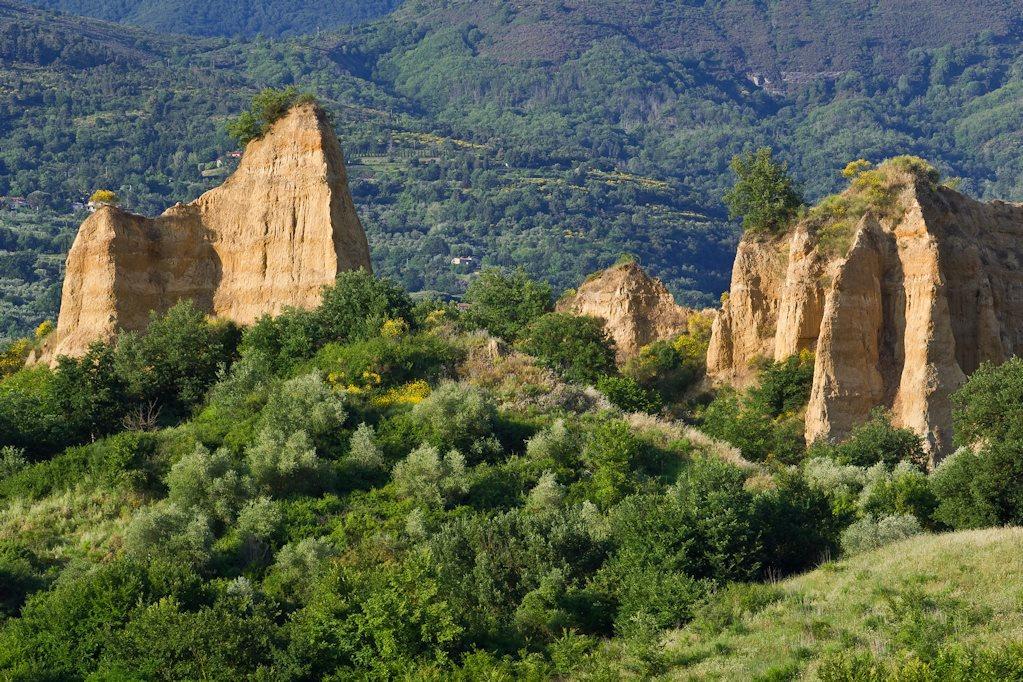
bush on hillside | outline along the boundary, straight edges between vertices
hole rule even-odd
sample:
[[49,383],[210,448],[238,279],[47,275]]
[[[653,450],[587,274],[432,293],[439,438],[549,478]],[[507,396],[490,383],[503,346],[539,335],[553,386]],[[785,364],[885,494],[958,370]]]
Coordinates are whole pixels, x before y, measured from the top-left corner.
[[955,439],[958,444],[968,446],[982,442],[996,442],[1023,438],[1023,358],[1015,357],[1000,365],[985,363],[978,368],[961,388],[952,395],[954,408],[953,419]]
[[329,343],[345,344],[372,339],[378,335],[386,322],[399,320],[412,329],[416,328],[412,302],[407,293],[390,280],[375,278],[371,273],[361,270],[341,272],[333,284],[323,289],[321,305],[310,311],[290,309],[275,317],[264,316],[245,332],[241,345],[242,355],[258,354],[271,364],[272,371],[285,373]]
[[543,365],[557,372],[570,381],[593,384],[602,376],[616,373],[614,344],[605,330],[603,322],[599,318],[578,316],[566,313],[549,313],[531,323],[524,332],[521,347],[527,353],[534,356]]
[[891,423],[891,415],[883,408],[875,408],[867,421],[854,428],[845,440],[837,444],[822,442],[815,443],[811,448],[811,456],[829,457],[837,462],[862,467],[868,467],[881,463],[890,468],[902,462],[908,463],[922,470],[926,469],[928,461],[928,454],[924,451],[922,439],[912,430],[894,427]]
[[515,341],[531,323],[552,309],[552,291],[549,284],[531,279],[521,268],[509,274],[493,268],[483,270],[470,284],[463,299],[469,306],[463,318],[466,325],[487,330],[492,334],[507,341]]

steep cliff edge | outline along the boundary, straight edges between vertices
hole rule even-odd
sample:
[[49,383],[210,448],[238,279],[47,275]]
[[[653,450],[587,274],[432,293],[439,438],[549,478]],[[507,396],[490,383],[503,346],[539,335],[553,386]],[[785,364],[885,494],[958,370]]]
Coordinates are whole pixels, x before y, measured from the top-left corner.
[[635,355],[642,347],[655,341],[669,339],[687,331],[687,321],[693,311],[676,304],[671,294],[661,281],[648,275],[634,262],[628,261],[592,275],[573,293],[560,300],[557,305],[557,311],[597,317],[604,320],[606,329],[615,342],[620,362]]
[[57,327],[36,361],[53,362],[61,355],[82,355],[92,341],[111,338],[119,330],[144,330],[152,312],[162,313],[182,299],[190,299],[209,314],[245,324],[288,307],[311,307],[319,303],[320,289],[333,281],[339,271],[371,267],[366,237],[350,196],[341,147],[324,111],[315,104],[302,104],[275,123],[265,136],[248,144],[238,169],[219,187],[209,191],[190,204],[177,204],[155,219],[137,216],[113,207],[102,207],[83,223],[69,253]]
[[897,425],[913,429],[923,437],[935,461],[947,454],[952,444],[951,395],[983,361],[1001,362],[1023,349],[1023,205],[979,202],[937,184],[936,174],[915,160],[902,158],[860,174],[846,193],[826,200],[784,236],[745,235],[733,268],[731,288],[714,326],[708,358],[708,375],[717,382],[750,383],[757,359],[782,359],[805,348],[815,352],[814,382],[806,415],[806,440],[843,438],[877,406],[889,408]]

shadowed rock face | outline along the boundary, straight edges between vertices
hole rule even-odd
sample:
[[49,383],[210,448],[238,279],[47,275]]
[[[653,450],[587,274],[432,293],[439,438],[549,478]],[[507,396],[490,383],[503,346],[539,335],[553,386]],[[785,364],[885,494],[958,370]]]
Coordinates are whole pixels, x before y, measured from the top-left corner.
[[754,379],[753,363],[760,358],[781,359],[806,348],[815,352],[814,382],[806,415],[806,440],[843,438],[878,405],[891,409],[896,424],[912,429],[923,437],[935,463],[952,447],[951,395],[983,361],[1001,362],[1023,349],[1023,206],[1000,202],[982,203],[945,188],[910,179],[897,195],[897,217],[878,218],[869,211],[856,227],[847,254],[830,256],[815,246],[814,227],[804,223],[779,238],[744,237],[733,268],[731,291],[714,326],[708,358],[708,373],[714,380],[746,385]]
[[585,281],[575,293],[558,302],[557,311],[601,318],[609,334],[615,342],[620,362],[637,354],[642,347],[656,341],[672,338],[687,331],[687,320],[694,311],[677,305],[670,293],[660,280],[649,277],[636,263],[631,262],[609,268]]
[[249,144],[236,172],[221,186],[206,193],[190,204],[177,204],[155,219],[137,216],[113,207],[102,207],[83,223],[69,254],[57,327],[37,361],[54,362],[59,355],[82,355],[92,341],[110,339],[120,330],[144,330],[152,312],[163,313],[180,300],[191,299],[211,315],[245,324],[289,306],[307,308],[318,305],[322,286],[332,283],[339,271],[371,267],[367,241],[349,192],[342,151],[324,111],[314,104],[299,105],[277,122],[264,137]]

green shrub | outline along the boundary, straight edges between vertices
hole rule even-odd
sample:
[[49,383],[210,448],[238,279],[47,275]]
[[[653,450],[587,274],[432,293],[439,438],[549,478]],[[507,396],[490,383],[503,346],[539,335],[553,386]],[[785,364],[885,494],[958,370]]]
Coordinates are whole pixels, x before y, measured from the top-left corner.
[[911,515],[920,523],[929,526],[931,517],[937,506],[937,500],[926,475],[914,466],[903,461],[892,470],[888,470],[882,465],[876,465],[868,471],[864,487],[860,495],[859,506],[862,514],[878,517],[905,514]]
[[497,269],[484,269],[470,284],[463,299],[470,306],[463,316],[465,324],[472,327],[485,329],[495,336],[510,341],[515,341],[530,324],[552,309],[552,293],[550,285],[531,279],[521,268],[508,275]]
[[355,467],[358,472],[365,476],[372,476],[382,472],[388,468],[382,451],[375,441],[375,433],[373,428],[363,422],[355,431],[351,437],[346,462]]
[[170,562],[180,562],[190,566],[201,566],[209,561],[213,539],[210,520],[204,513],[172,503],[154,505],[140,510],[125,530],[124,548],[127,555],[133,558],[146,561],[155,559]]
[[744,230],[757,232],[778,232],[786,229],[803,202],[787,169],[786,164],[774,161],[772,149],[764,147],[753,152],[735,156],[731,162],[731,168],[736,177],[736,183],[725,195],[724,200],[729,210],[729,218],[742,218]]
[[414,427],[414,432],[420,442],[424,442],[442,451],[456,449],[466,455],[472,464],[493,452],[495,446],[491,438],[497,419],[497,410],[491,396],[481,389],[471,385],[448,382],[442,384],[425,399],[413,407],[407,419]]
[[440,592],[433,566],[437,565],[427,554],[413,553],[400,563],[381,565],[378,569],[364,574],[354,573],[338,566],[326,572],[316,583],[308,604],[297,612],[287,626],[288,649],[283,657],[290,666],[290,675],[304,679],[321,679],[329,675],[342,679],[361,669],[379,677],[394,677],[413,670],[417,661],[445,664],[461,633],[452,615],[452,609]]
[[203,514],[223,524],[231,524],[241,506],[251,493],[252,482],[233,455],[225,449],[219,449],[212,453],[202,445],[197,445],[191,453],[183,457],[172,466],[166,480],[169,491],[169,500],[181,509]]
[[750,390],[749,401],[763,414],[772,418],[797,411],[804,407],[809,400],[813,380],[814,366],[812,354],[804,353],[790,356],[784,360],[768,362],[759,372],[757,384]]
[[602,321],[593,317],[583,317],[565,313],[549,313],[533,321],[523,333],[521,346],[525,352],[536,357],[540,364],[559,373],[570,381],[593,384],[602,376],[616,373],[614,344],[606,332]]
[[554,623],[568,624],[583,632],[608,632],[610,619],[609,604],[599,595],[586,589],[584,582],[606,558],[607,544],[593,538],[577,508],[566,507],[562,512],[515,510],[489,515],[463,516],[453,519],[430,537],[429,544],[438,569],[438,580],[455,620],[464,631],[465,640],[493,651],[512,653],[524,645],[526,639],[543,640],[562,634],[548,630]]
[[674,489],[663,495],[639,495],[628,498],[612,513],[612,536],[616,549],[601,577],[612,589],[619,603],[616,626],[620,629],[641,614],[652,617],[659,627],[684,624],[691,618],[693,609],[715,580],[721,582],[750,580],[759,574],[764,559],[753,495],[745,489],[745,476],[742,471],[722,461],[699,458],[684,470]]
[[937,507],[934,513],[934,519],[955,529],[979,528],[995,525],[1018,525],[1023,522],[1023,441],[993,442],[977,454],[964,447],[938,465],[931,477],[931,485],[937,500]]
[[53,589],[30,596],[17,619],[10,621],[0,633],[0,670],[9,671],[24,679],[83,679],[93,671],[113,632],[120,630],[140,603],[152,598],[154,593],[146,572],[138,565],[121,560],[96,566],[81,574],[58,582]]
[[240,604],[221,603],[194,611],[186,610],[171,596],[141,608],[104,650],[99,662],[98,678],[107,679],[181,680],[186,679],[244,679],[267,667],[270,662],[278,628],[271,616],[262,609],[249,610]]
[[554,421],[551,425],[540,431],[528,440],[526,448],[527,458],[545,466],[553,465],[556,470],[567,474],[574,471],[578,465],[581,447],[579,440],[575,433],[567,427],[564,420],[560,419]]
[[327,541],[317,538],[305,538],[299,541],[286,544],[278,552],[264,582],[264,589],[267,595],[281,604],[293,607],[303,605],[308,602],[318,578],[329,568],[328,560],[336,554],[335,548]]
[[901,462],[909,463],[921,469],[926,468],[928,457],[923,448],[922,439],[914,432],[908,429],[891,426],[890,414],[878,407],[871,414],[869,420],[854,428],[846,439],[839,444],[814,443],[811,449],[812,456],[827,456],[842,464],[866,467],[879,463],[892,467]]
[[337,443],[336,434],[348,417],[341,397],[328,386],[317,372],[288,379],[271,392],[262,411],[259,424],[263,432],[271,432],[284,435],[300,431],[305,433],[313,442],[323,446]]
[[435,334],[424,333],[393,338],[387,338],[380,336],[346,345],[328,344],[318,351],[313,363],[333,384],[341,386],[368,384],[372,386],[389,387],[396,386],[416,380],[424,380],[433,383],[453,374],[452,368],[459,356],[458,350]]
[[1023,437],[1023,358],[1015,357],[1000,365],[986,363],[980,366],[963,386],[952,395],[954,435],[957,443],[966,446],[983,441],[997,442]]
[[175,414],[186,414],[200,402],[218,377],[219,371],[233,360],[239,339],[239,329],[230,323],[212,323],[189,299],[175,305],[162,316],[154,314],[144,334],[124,333],[117,338],[115,353],[116,376],[123,382],[127,405],[160,405]]
[[656,413],[662,408],[661,398],[656,392],[644,389],[635,379],[625,376],[614,376],[606,375],[598,379],[596,388],[604,394],[613,405],[626,412],[645,412]]
[[10,540],[0,540],[0,624],[7,618],[16,615],[29,595],[43,587],[45,583],[45,572],[43,563],[34,553]]
[[392,475],[395,487],[399,495],[412,498],[418,503],[430,507],[441,507],[452,502],[459,495],[465,492],[465,458],[458,450],[451,450],[442,457],[436,447],[425,444],[412,452],[395,466]]
[[226,130],[229,136],[233,137],[243,146],[255,139],[261,138],[275,122],[287,114],[292,107],[299,104],[316,100],[310,93],[300,93],[293,85],[283,89],[265,88],[254,96],[249,110],[242,113],[227,123]]
[[706,355],[709,338],[709,330],[702,327],[695,314],[690,321],[690,332],[679,337],[672,341],[658,341],[643,347],[637,355],[627,360],[621,372],[638,382],[645,389],[655,391],[664,402],[671,402],[681,399],[692,386],[703,376],[706,365]]
[[917,518],[911,514],[896,514],[878,517],[870,516],[859,519],[843,531],[841,538],[841,544],[845,553],[853,554],[874,549],[920,534],[923,530]]
[[362,269],[340,273],[333,284],[323,289],[320,306],[310,311],[290,309],[275,317],[264,316],[245,332],[240,349],[243,355],[258,353],[269,362],[274,372],[285,373],[314,354],[328,343],[344,344],[371,339],[379,334],[385,322],[389,320],[401,320],[414,330],[413,304],[407,293],[389,279],[377,279],[370,273]]
[[581,458],[592,473],[587,490],[587,497],[605,510],[619,501],[635,489],[635,482],[631,475],[640,460],[642,446],[627,423],[619,420],[606,420],[591,431],[582,452]]
[[305,494],[324,491],[332,485],[328,464],[317,455],[315,445],[305,431],[296,431],[286,434],[273,429],[264,429],[245,451],[245,461],[254,487],[259,493],[273,497],[285,497],[295,494]]
[[828,494],[811,486],[804,477],[790,471],[784,471],[775,475],[775,485],[755,496],[756,514],[760,528],[760,541],[764,547],[762,571],[765,578],[790,575],[813,568],[837,552],[839,534],[844,519],[834,511]]
[[0,442],[23,449],[32,457],[36,458],[60,449],[66,445],[84,437],[92,417],[66,411],[67,399],[58,385],[55,373],[44,367],[35,367],[16,372],[0,381]]

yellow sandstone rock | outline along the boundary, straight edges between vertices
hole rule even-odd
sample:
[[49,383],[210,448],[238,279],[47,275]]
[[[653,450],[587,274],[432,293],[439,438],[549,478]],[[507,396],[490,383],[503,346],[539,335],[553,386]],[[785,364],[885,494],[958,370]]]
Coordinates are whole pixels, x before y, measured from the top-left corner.
[[655,341],[669,339],[687,331],[687,321],[694,311],[677,305],[671,294],[660,280],[650,277],[635,262],[627,262],[607,269],[587,279],[575,293],[562,299],[557,305],[557,311],[596,317],[604,320],[606,329],[615,342],[620,362],[636,355],[642,347]]
[[275,123],[263,138],[250,142],[236,171],[219,187],[209,191],[190,204],[177,204],[155,219],[134,215],[111,206],[101,207],[83,223],[69,253],[57,329],[49,336],[38,361],[53,363],[59,355],[81,356],[92,341],[111,339],[118,330],[144,330],[152,311],[163,312],[182,299],[190,299],[211,315],[245,324],[289,306],[307,308],[317,305],[322,287],[333,282],[339,271],[371,267],[366,237],[350,196],[341,147],[324,111],[314,104],[302,104]]
[[922,436],[936,463],[952,446],[951,395],[983,361],[1001,362],[1023,350],[1023,205],[979,202],[910,173],[887,168],[892,203],[884,210],[869,209],[851,226],[852,232],[846,253],[821,247],[818,237],[829,225],[807,219],[782,236],[744,236],[733,269],[731,290],[715,323],[708,358],[708,376],[717,381],[744,385],[753,379],[755,362],[762,358],[781,359],[806,348],[815,352],[815,373],[806,418],[806,440],[843,438],[878,405],[890,409],[897,425],[912,429]]

